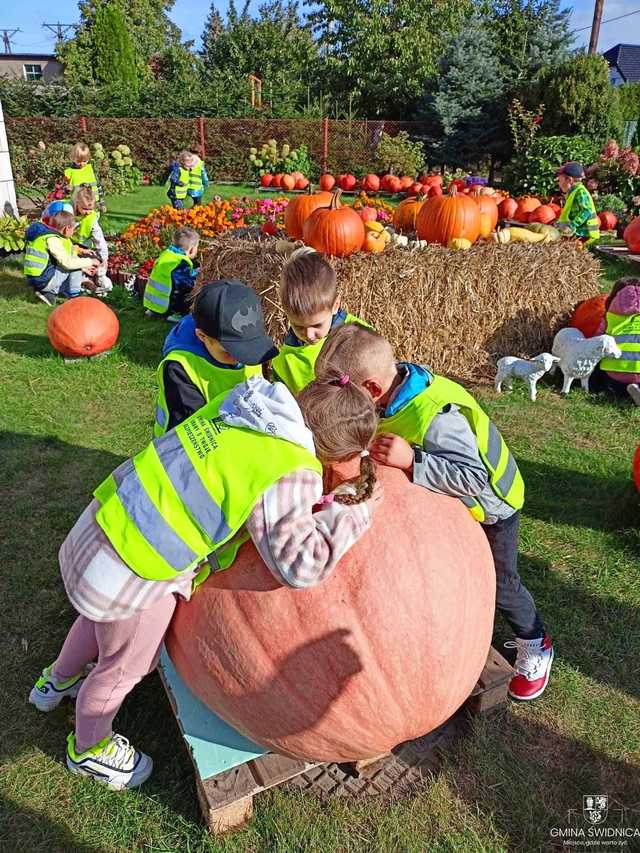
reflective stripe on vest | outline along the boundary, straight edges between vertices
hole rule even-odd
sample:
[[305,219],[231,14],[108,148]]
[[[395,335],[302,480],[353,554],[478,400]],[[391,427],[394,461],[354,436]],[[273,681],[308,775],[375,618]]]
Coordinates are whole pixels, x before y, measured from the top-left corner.
[[[380,419],[378,433],[388,432],[402,436],[413,446],[422,447],[425,435],[433,418],[448,404],[455,404],[467,420],[476,438],[481,458],[489,474],[489,482],[495,494],[514,509],[519,510],[524,502],[524,484],[516,463],[506,443],[496,427],[473,397],[461,386],[441,376],[435,375],[430,386],[415,397],[394,415]],[[485,514],[481,504],[475,498],[467,497],[462,500],[477,520],[484,521]]]
[[164,382],[164,368],[167,362],[177,362],[183,367],[190,381],[201,393],[206,403],[223,393],[227,393],[231,389],[251,376],[262,376],[262,370],[261,365],[247,365],[237,369],[220,367],[205,358],[185,350],[173,350],[160,364],[157,371],[158,395],[156,406],[156,418],[154,426],[154,435],[158,437],[164,434],[169,422],[169,414],[166,398]]
[[95,173],[91,163],[87,163],[86,165],[80,168],[76,167],[69,167],[64,170],[64,174],[74,190],[78,186],[86,185],[92,188],[96,199],[99,199],[99,190]]
[[618,359],[607,357],[602,359],[599,365],[601,370],[610,372],[640,374],[640,315],[636,314],[630,315],[620,315],[610,312],[606,312],[606,334],[613,336],[622,353],[622,357]]
[[25,250],[23,268],[23,272],[25,276],[38,277],[45,271],[50,262],[50,256],[47,244],[48,239],[52,237],[57,237],[63,244],[67,253],[73,253],[73,248],[71,239],[63,237],[59,234],[50,232],[41,235],[26,243]]
[[[593,200],[589,194],[592,215],[581,227],[587,229],[590,242],[599,238],[600,234],[600,222],[598,218]],[[568,195],[560,215],[557,222],[566,222],[571,224],[570,214],[576,197],[581,188],[585,189],[582,184],[577,184]]]
[[93,245],[92,232],[94,224],[99,220],[99,211],[93,210],[78,220],[78,227],[74,235],[74,242],[86,247],[90,247]]
[[188,191],[200,191],[203,187],[203,178],[202,174],[203,168],[203,164],[201,160],[197,166],[189,170],[189,182]]
[[[100,504],[96,520],[120,557],[139,576],[151,580],[167,580],[195,567],[215,551],[221,567],[226,567],[234,558],[238,543],[229,541],[241,528],[261,495],[275,482],[295,470],[306,469],[322,474],[321,463],[304,448],[280,438],[246,429],[227,426],[217,415],[226,393],[216,398],[173,430],[149,444],[142,452],[116,469],[93,493]],[[249,384],[245,394],[249,400],[252,392]]]
[[172,272],[182,261],[186,261],[192,270],[194,262],[186,255],[175,252],[170,249],[165,249],[156,261],[152,269],[144,291],[143,304],[145,308],[160,314],[166,313],[169,307],[172,288]]
[[190,180],[190,174],[188,170],[180,166],[179,169],[179,174],[178,183],[173,184],[171,188],[174,194],[176,199],[185,199],[189,188]]
[[[295,396],[315,378],[315,364],[326,339],[326,337],[313,344],[303,344],[299,346],[294,346],[283,344],[280,348],[279,353],[271,362],[279,380],[283,382]],[[348,313],[343,323],[355,323],[366,328],[372,328],[369,324]]]

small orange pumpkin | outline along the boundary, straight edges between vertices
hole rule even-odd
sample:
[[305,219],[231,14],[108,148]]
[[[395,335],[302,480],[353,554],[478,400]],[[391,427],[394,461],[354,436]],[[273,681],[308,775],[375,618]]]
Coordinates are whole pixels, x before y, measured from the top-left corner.
[[528,221],[533,223],[536,222],[546,224],[552,223],[558,217],[553,207],[549,205],[540,205],[530,213]]
[[631,253],[640,253],[640,217],[636,217],[628,224],[623,233],[623,237]]
[[400,233],[411,233],[416,231],[416,218],[426,199],[423,191],[415,196],[404,199],[396,208],[393,214],[393,223],[394,229]]
[[542,205],[538,198],[531,196],[524,196],[518,200],[517,207],[514,217],[516,221],[524,222],[528,222],[528,215],[532,213],[537,208]]
[[430,243],[437,243],[447,246],[450,240],[458,238],[468,239],[472,244],[477,240],[480,234],[480,212],[477,203],[466,195],[458,194],[456,186],[452,184],[448,195],[430,197],[424,204],[418,213],[416,220],[416,230],[418,238],[426,240]]
[[518,207],[517,203],[514,198],[507,197],[500,202],[498,206],[499,216],[502,219],[509,220],[513,220]]
[[296,179],[290,174],[283,174],[281,181],[281,185],[282,189],[286,191],[292,191],[295,187]]
[[605,309],[606,294],[600,294],[580,302],[576,306],[572,314],[570,322],[571,326],[580,330],[585,337],[592,337],[597,335],[601,324],[605,317],[606,307]]
[[303,239],[305,243],[318,251],[331,256],[346,257],[361,249],[365,238],[365,226],[358,214],[350,207],[341,205],[340,201],[341,189],[334,191],[330,204],[316,209],[305,222],[303,228]]
[[332,194],[328,192],[314,192],[311,184],[308,188],[308,193],[299,196],[291,200],[285,209],[284,216],[284,224],[287,235],[294,240],[301,240],[303,237],[303,226],[306,221],[313,212],[320,207],[325,207],[331,202]]

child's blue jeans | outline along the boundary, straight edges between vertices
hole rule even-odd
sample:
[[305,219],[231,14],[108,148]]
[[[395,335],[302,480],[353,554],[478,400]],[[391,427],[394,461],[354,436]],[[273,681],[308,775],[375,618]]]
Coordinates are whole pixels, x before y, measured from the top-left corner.
[[71,271],[56,268],[53,276],[41,292],[54,295],[65,295],[69,297],[75,297],[81,295],[81,283],[83,279],[83,274],[81,270]]

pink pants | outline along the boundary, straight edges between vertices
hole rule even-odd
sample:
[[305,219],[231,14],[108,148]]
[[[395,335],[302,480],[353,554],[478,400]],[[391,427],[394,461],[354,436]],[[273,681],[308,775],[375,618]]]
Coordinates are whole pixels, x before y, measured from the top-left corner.
[[156,667],[165,633],[171,620],[176,604],[175,595],[167,595],[150,608],[129,619],[112,622],[94,622],[81,615],[77,617],[66,638],[61,651],[53,667],[53,675],[57,681],[67,680],[81,672],[87,664],[97,659],[97,664],[83,683],[76,700],[76,751],[84,751],[112,734],[112,722],[125,698],[139,681]]

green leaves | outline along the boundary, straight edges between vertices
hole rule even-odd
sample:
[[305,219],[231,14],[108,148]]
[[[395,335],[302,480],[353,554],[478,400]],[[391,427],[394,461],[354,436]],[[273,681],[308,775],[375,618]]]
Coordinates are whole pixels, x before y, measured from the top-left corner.
[[0,251],[8,253],[23,251],[25,244],[25,232],[28,225],[28,221],[26,217],[15,218],[13,215],[5,215],[0,217]]

